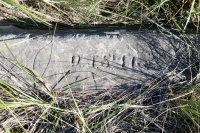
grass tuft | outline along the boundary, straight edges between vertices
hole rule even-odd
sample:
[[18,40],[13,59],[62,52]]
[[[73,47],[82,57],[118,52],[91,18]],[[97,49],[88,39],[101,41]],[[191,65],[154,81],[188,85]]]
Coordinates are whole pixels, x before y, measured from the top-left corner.
[[[8,45],[4,42],[5,46],[1,50],[7,49],[12,56],[13,59],[6,60],[21,70],[28,77],[23,79],[17,78],[17,73],[1,69],[0,74],[4,77],[9,77],[9,81],[0,78],[0,132],[15,133],[22,133],[68,132],[77,133],[97,132],[101,133],[114,132],[179,132],[183,133],[194,132],[200,132],[200,113],[199,83],[195,82],[199,75],[199,72],[196,77],[191,76],[190,81],[185,81],[169,84],[163,84],[168,79],[164,79],[149,86],[135,86],[131,85],[111,87],[106,90],[84,91],[74,91],[74,87],[80,87],[80,84],[73,86],[68,85],[67,75],[63,74],[66,80],[66,87],[59,93],[46,86],[42,76],[35,71],[20,63],[12,52],[10,47],[20,44]],[[48,27],[55,27],[54,24],[61,24],[61,29],[67,26],[76,27],[88,27],[98,25],[112,25],[123,26],[140,24],[141,25],[152,24],[163,30],[179,40],[198,53],[200,49],[191,40],[185,32],[187,30],[195,29],[195,33],[199,33],[199,25],[200,3],[196,0],[171,0],[149,1],[145,0],[141,1],[125,0],[26,0],[0,0],[0,17],[11,21],[16,20],[14,23],[19,22],[19,26],[35,27],[40,28],[44,26]],[[178,31],[182,34],[182,37],[177,36],[170,31],[169,27]],[[192,65],[187,67],[192,69]]]
[[[105,0],[93,0],[89,1],[83,0],[67,0],[63,1],[57,0],[42,0],[38,1],[30,0],[0,0],[1,5],[0,8],[1,16],[2,16],[8,19],[15,19],[21,22],[25,23],[30,26],[36,25],[39,27],[42,25],[53,27],[53,23],[61,23],[66,25],[75,27],[96,25],[103,24],[128,25],[143,24],[152,24],[153,21],[159,24],[163,26],[170,26],[174,28],[178,28],[177,25],[178,25],[184,30],[188,29],[192,26],[195,27],[197,32],[199,31],[199,19],[200,7],[199,1],[195,0],[186,1],[184,0],[180,0],[176,1],[172,0],[154,1],[145,1]],[[152,21],[145,19],[148,18]],[[30,18],[30,21],[26,20]]]

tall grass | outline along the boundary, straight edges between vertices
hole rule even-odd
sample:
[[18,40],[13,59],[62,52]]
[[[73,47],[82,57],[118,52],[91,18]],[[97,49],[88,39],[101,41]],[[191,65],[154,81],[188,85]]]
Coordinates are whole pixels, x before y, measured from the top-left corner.
[[[5,132],[58,132],[124,132],[200,132],[200,113],[199,84],[192,81],[195,77],[191,77],[191,81],[184,85],[180,82],[172,85],[162,86],[160,82],[155,83],[151,86],[140,87],[136,87],[137,89],[130,91],[131,86],[110,88],[106,92],[101,90],[92,92],[79,92],[73,91],[73,87],[68,84],[66,75],[64,74],[67,86],[62,93],[57,93],[48,88],[40,75],[36,72],[17,61],[15,56],[5,42],[5,48],[12,54],[13,59],[8,61],[14,64],[22,70],[33,84],[37,84],[37,86],[25,86],[21,87],[19,79],[16,79],[11,82],[0,80],[0,131]],[[38,28],[42,25],[49,27],[53,27],[55,23],[59,23],[77,27],[86,26],[92,26],[100,24],[129,25],[142,24],[154,24],[176,37],[165,26],[169,26],[176,29],[181,32],[184,38],[188,41],[178,38],[199,53],[199,49],[193,43],[185,32],[191,26],[195,27],[195,33],[199,32],[199,22],[200,6],[199,1],[195,0],[185,1],[186,0],[178,1],[169,0],[155,1],[149,1],[145,0],[141,1],[121,0],[116,1],[108,0],[93,0],[89,1],[83,0],[42,0],[38,1],[16,0],[0,0],[0,12],[3,17],[9,19],[15,19],[30,26],[36,25]],[[0,72],[6,75],[5,71]],[[162,93],[160,90],[162,87]]]
[[[30,0],[31,1],[23,0],[0,0],[1,5],[0,10],[3,16],[7,18],[14,18],[18,20],[30,19],[30,21],[27,20],[23,21],[29,25],[30,24],[39,26],[41,24],[45,25],[50,26],[56,22],[64,24],[71,26],[77,26],[103,24],[121,24],[125,25],[144,24],[151,24],[153,21],[156,22],[162,26],[170,26],[174,28],[178,28],[177,25],[184,30],[188,30],[187,26],[192,26],[196,27],[196,31],[200,30],[199,29],[199,20],[200,6],[199,1],[195,0],[185,1],[186,0],[178,1],[171,0],[155,1],[150,1],[152,2],[146,0],[142,1],[120,0],[112,1],[114,0],[93,0],[89,1],[83,0],[65,0],[61,1],[55,0],[42,0],[38,1]],[[147,18],[151,19],[152,21],[150,21]]]

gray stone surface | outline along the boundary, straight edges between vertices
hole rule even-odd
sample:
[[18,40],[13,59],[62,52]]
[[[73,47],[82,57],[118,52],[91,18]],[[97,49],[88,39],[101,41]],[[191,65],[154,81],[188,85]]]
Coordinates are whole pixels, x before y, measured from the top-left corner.
[[[188,75],[182,71],[185,68],[196,61],[196,55],[189,49],[187,45],[176,39],[171,35],[153,30],[144,30],[140,31],[119,29],[115,30],[98,29],[94,30],[80,30],[58,31],[50,31],[24,30],[11,26],[0,26],[0,33],[2,37],[0,40],[0,59],[1,79],[8,80],[10,79],[12,74],[15,75],[15,78],[23,80],[29,78],[15,65],[9,61],[14,59],[5,45],[4,40],[11,50],[19,62],[36,71],[41,75],[48,84],[50,88],[59,89],[67,86],[64,76],[65,74],[71,86],[75,85],[82,86],[83,89],[97,89],[102,87],[105,88],[110,86],[124,84],[124,83],[139,84],[148,84],[153,79],[168,75],[172,74],[179,74],[173,77],[173,80],[187,78]],[[190,63],[188,55],[192,56]],[[24,84],[32,84],[28,82]],[[7,75],[5,72],[6,69]]]

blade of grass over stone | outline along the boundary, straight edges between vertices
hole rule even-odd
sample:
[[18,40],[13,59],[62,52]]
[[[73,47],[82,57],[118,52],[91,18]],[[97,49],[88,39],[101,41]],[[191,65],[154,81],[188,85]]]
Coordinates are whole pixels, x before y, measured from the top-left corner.
[[[25,66],[18,61],[14,55],[11,50],[8,46],[4,39],[0,36],[9,52],[12,56],[14,60],[14,64],[15,62],[19,68],[24,72],[29,79],[30,81],[31,79],[32,83],[37,84],[35,85],[39,86],[39,83],[35,80],[39,80],[40,83],[43,83],[43,78],[35,71]],[[43,89],[44,92],[53,98],[54,96],[45,90]],[[47,87],[48,91],[50,91],[49,88],[48,89]]]
[[84,127],[83,128],[83,132],[87,132],[85,130],[86,127],[87,129],[90,133],[92,133],[88,126],[87,125],[84,118],[83,113],[78,106],[78,105],[75,98],[74,97],[73,93],[67,79],[66,75],[64,73],[64,67],[63,69],[62,64],[61,66],[62,70],[64,75],[63,75],[65,79],[66,83],[68,87],[72,98],[78,113],[78,116],[82,122]]
[[[195,50],[198,50],[194,44],[193,43],[191,44],[188,43],[179,37],[168,30],[166,29],[155,21],[146,16],[142,14],[141,15],[145,18],[150,22],[151,22],[156,25],[164,31],[168,33],[179,40],[183,43],[187,45]],[[139,12],[139,14],[140,14],[140,13]]]
[[22,71],[23,69],[23,71],[26,75],[33,83],[37,84],[39,84],[35,82],[33,77],[29,74],[28,73],[23,66],[16,58],[9,47],[8,46],[4,39],[0,36],[4,43],[9,52],[13,58],[13,59],[16,63],[21,69]]
[[[107,77],[98,77],[100,78],[90,79],[86,80],[86,79],[83,81],[82,81],[79,83],[72,85],[70,85],[70,87],[71,89],[76,88],[82,85],[85,85],[86,83],[90,83],[95,81],[93,80],[97,81],[105,78]],[[60,91],[62,92],[60,92],[61,94],[66,91],[70,89],[67,87],[66,88],[62,88],[64,89]]]
[[[17,65],[18,67],[23,67],[24,69],[27,72],[27,74],[29,74],[34,79],[34,82],[35,80],[38,80],[38,81],[43,83],[44,82],[44,80],[42,77],[39,73],[37,73],[36,71],[26,66],[25,66],[23,64],[20,64],[20,65],[15,63],[14,61],[11,61],[13,64]],[[20,66],[21,65],[21,66]]]
[[[24,64],[20,64],[21,66],[22,67],[23,67],[25,71],[26,71],[28,75],[30,75],[32,79],[33,79],[35,84],[36,84],[36,87],[40,87],[41,85],[40,84],[46,88],[44,90],[43,88],[42,91],[43,91],[47,94],[53,98],[55,97],[50,93],[51,91],[51,89],[47,86],[45,85],[44,80],[41,75],[34,70],[28,67],[23,65]],[[12,61],[11,60],[12,63],[18,65],[16,66],[21,67],[19,65]],[[46,89],[47,89],[47,91],[45,90]]]
[[[26,39],[22,41],[12,44],[9,45],[8,43],[6,47],[6,44],[5,46],[0,48],[0,50],[6,50],[8,46],[10,48],[23,43],[34,39],[40,37],[47,35],[49,35],[49,33],[44,34],[40,35],[27,39]],[[1,33],[0,35],[1,36]],[[1,38],[2,38],[3,37],[1,37]]]

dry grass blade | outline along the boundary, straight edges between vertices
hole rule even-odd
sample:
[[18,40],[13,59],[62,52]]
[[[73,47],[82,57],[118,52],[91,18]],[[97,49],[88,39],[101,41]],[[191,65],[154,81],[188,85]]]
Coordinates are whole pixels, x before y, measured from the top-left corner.
[[[174,74],[155,82],[148,86],[144,84],[115,86],[101,90],[94,90],[74,91],[73,88],[80,88],[82,84],[69,85],[65,74],[63,75],[66,80],[67,87],[62,90],[58,93],[44,83],[43,77],[34,70],[20,63],[12,52],[10,48],[24,42],[9,45],[1,38],[5,45],[0,50],[8,50],[14,60],[3,58],[26,74],[27,78],[20,77],[14,72],[5,68],[0,71],[2,78],[0,81],[0,119],[0,132],[30,132],[34,133],[61,132],[83,133],[92,132],[98,133],[107,132],[115,133],[120,132],[179,132],[184,133],[200,131],[200,110],[199,83],[196,82],[199,76],[199,72],[195,75],[191,75],[189,81],[188,79],[174,83],[169,80],[169,77],[173,78],[178,76]],[[122,26],[140,24],[153,24],[181,42],[187,45],[189,50],[192,49],[199,54],[198,46],[196,46],[185,32],[192,25],[199,31],[199,20],[200,8],[199,1],[195,0],[186,1],[184,0],[176,2],[172,0],[152,1],[142,0],[144,1],[124,0],[94,0],[90,1],[82,0],[21,0],[0,0],[0,17],[19,21],[27,24],[27,28],[34,27],[52,27],[56,23],[61,24],[60,30],[68,26],[87,27],[92,25],[103,24]],[[175,28],[182,36],[178,36],[164,27],[169,25],[171,29]],[[189,69],[191,74],[193,63],[178,71],[180,73]],[[82,81],[83,84],[91,81]],[[188,59],[192,58],[189,54]]]
[[[199,5],[197,0],[187,1],[181,1],[177,3],[171,0],[165,0],[160,2],[156,1],[148,2],[150,1],[127,1],[119,0],[115,1],[109,0],[91,1],[79,0],[74,1],[70,0],[66,1],[44,0],[39,1],[13,0],[1,0],[2,6],[0,6],[0,12],[2,12],[2,15],[10,18],[14,18],[25,23],[27,21],[25,18],[31,19],[32,23],[40,27],[40,23],[48,26],[52,26],[56,22],[57,22],[71,26],[77,26],[103,24],[125,24],[129,25],[140,24],[148,24],[153,22],[147,19],[143,18],[138,12],[139,12],[150,19],[162,25],[174,25],[171,19],[173,18],[176,22],[179,25],[185,30],[188,25],[192,25],[196,27],[198,32],[199,14]],[[8,11],[11,10],[16,13],[10,13],[3,11],[7,9]]]

